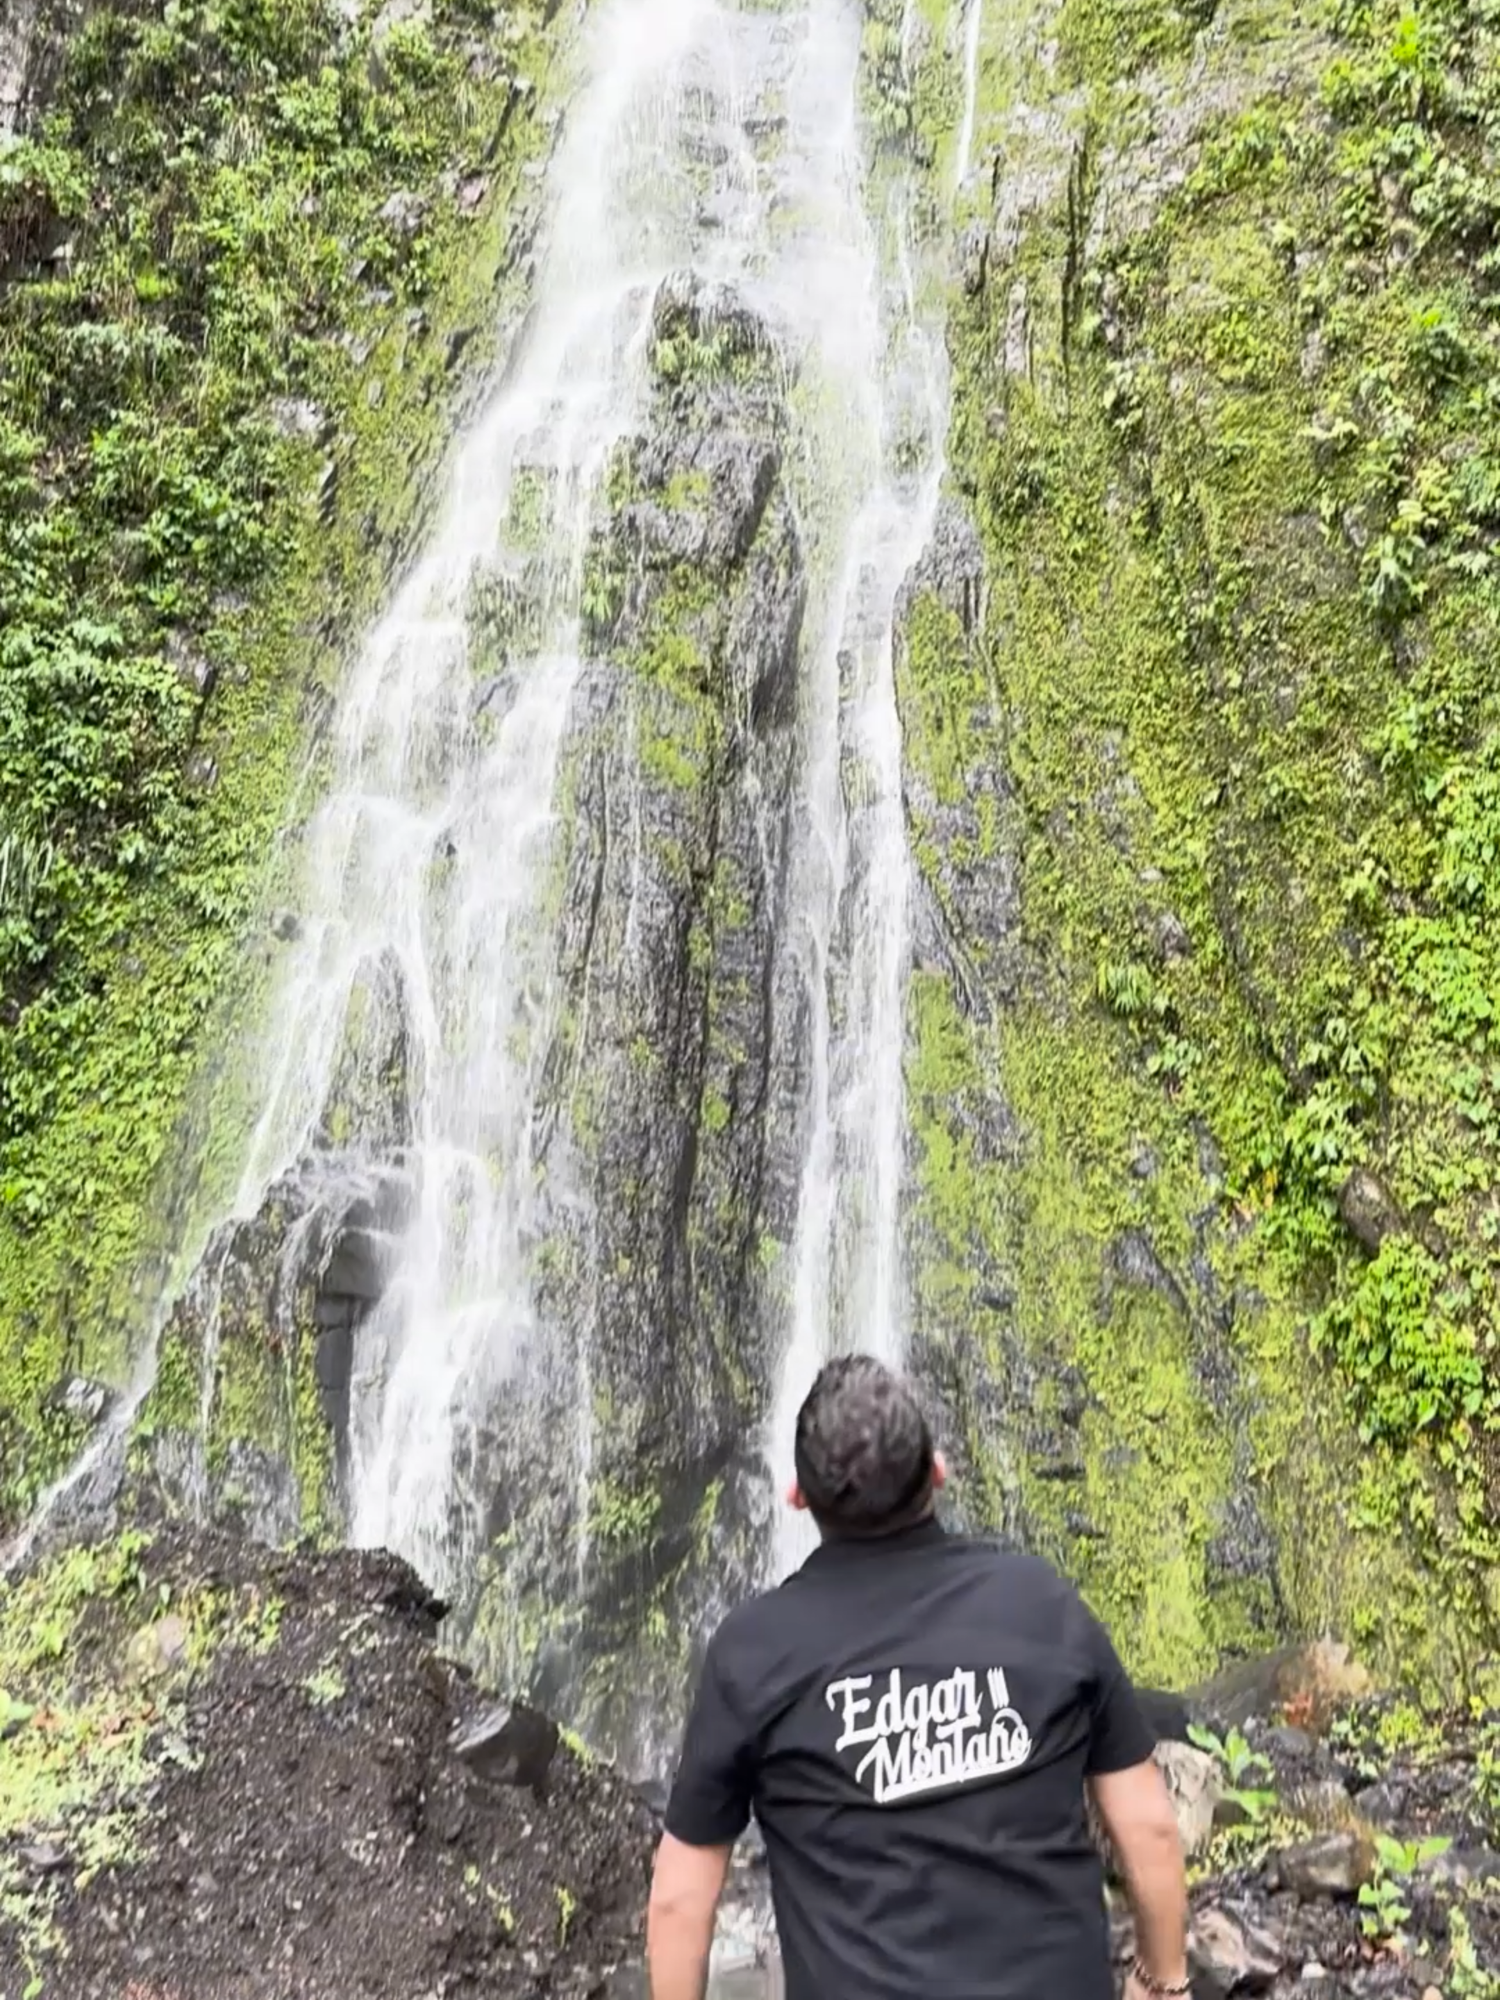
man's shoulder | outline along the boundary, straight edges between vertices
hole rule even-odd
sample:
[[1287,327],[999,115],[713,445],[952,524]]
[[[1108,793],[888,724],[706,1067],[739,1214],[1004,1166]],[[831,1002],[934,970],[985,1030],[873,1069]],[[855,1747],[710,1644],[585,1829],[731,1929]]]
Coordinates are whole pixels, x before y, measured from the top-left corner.
[[947,1535],[942,1546],[952,1560],[972,1561],[976,1567],[994,1570],[1009,1585],[1043,1597],[1060,1601],[1073,1596],[1073,1587],[1055,1567],[1043,1557],[1015,1549],[996,1536],[954,1531]]
[[741,1601],[726,1613],[714,1629],[709,1644],[709,1655],[720,1664],[758,1647],[785,1628],[792,1616],[785,1585],[756,1593]]

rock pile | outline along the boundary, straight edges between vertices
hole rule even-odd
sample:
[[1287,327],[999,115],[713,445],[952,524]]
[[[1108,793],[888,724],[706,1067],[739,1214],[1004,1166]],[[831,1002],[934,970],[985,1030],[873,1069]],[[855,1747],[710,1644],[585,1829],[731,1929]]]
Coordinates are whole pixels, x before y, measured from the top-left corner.
[[[1365,1677],[1343,1651],[1323,1643],[1241,1669],[1194,1700],[1193,1743],[1161,1746],[1194,1876],[1190,1955],[1196,2000],[1255,1994],[1359,2000],[1500,2000],[1500,1713],[1473,1706],[1466,1715],[1433,1719],[1403,1701],[1374,1696]],[[1115,1928],[1121,1967],[1131,1954],[1122,1898]]]
[[655,1822],[628,1786],[527,1710],[501,1715],[434,1643],[441,1609],[405,1564],[380,1553],[281,1554],[230,1540],[173,1533],[66,1551],[13,1585],[0,1604],[0,1997],[21,2000],[432,2000],[482,1992],[488,2000],[595,1994],[618,1965],[637,1959]]
[[[404,1564],[384,1554],[283,1552],[175,1528],[62,1551],[6,1586],[0,1618],[0,2000],[450,2000],[556,2000],[635,1991],[655,1820],[637,1792],[536,1711],[490,1700],[435,1644],[443,1609]],[[1375,1694],[1337,1649],[1314,1648],[1245,1669],[1176,1709],[1166,1697],[1152,1711],[1194,1875],[1191,1956],[1197,2000],[1257,1995],[1315,2000],[1500,2000],[1500,1714],[1479,1709],[1437,1720]],[[773,1971],[758,1973],[764,1884],[753,1840],[739,1857],[722,1931],[729,1991],[777,1990]],[[1124,1898],[1113,1890],[1120,1974],[1131,1952]]]

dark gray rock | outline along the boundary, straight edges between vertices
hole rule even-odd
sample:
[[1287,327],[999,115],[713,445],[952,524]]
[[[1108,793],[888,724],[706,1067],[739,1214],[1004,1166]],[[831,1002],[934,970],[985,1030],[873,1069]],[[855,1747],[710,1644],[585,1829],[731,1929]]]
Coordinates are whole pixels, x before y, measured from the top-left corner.
[[21,1861],[33,1873],[44,1877],[64,1872],[73,1866],[71,1855],[62,1847],[53,1841],[41,1841],[22,1845],[19,1851]]
[[1409,1787],[1400,1777],[1391,1776],[1359,1790],[1357,1797],[1359,1816],[1373,1826],[1386,1829],[1395,1825],[1406,1813]]
[[1447,1892],[1475,1890],[1487,1884],[1500,1884],[1500,1851],[1485,1844],[1457,1844],[1423,1864],[1419,1879],[1429,1887]]
[[1189,1933],[1188,1950],[1195,2000],[1230,2000],[1230,1996],[1262,1991],[1273,1985],[1286,1962],[1281,1942],[1267,1926],[1223,1905],[1212,1905],[1195,1913]]
[[453,1743],[454,1754],[485,1781],[529,1788],[544,1796],[548,1775],[560,1741],[559,1727],[546,1715],[521,1703],[494,1709],[465,1728]]
[[1275,1871],[1283,1886],[1301,1898],[1353,1897],[1369,1877],[1372,1855],[1368,1842],[1354,1830],[1326,1833],[1282,1849],[1274,1858]]
[[1376,1253],[1387,1235],[1401,1230],[1405,1225],[1403,1215],[1393,1198],[1373,1173],[1362,1167],[1351,1172],[1339,1190],[1338,1205],[1341,1218],[1360,1244],[1372,1254]]
[[107,1384],[84,1376],[68,1375],[58,1381],[45,1399],[45,1408],[90,1428],[97,1427],[117,1402],[116,1392]]

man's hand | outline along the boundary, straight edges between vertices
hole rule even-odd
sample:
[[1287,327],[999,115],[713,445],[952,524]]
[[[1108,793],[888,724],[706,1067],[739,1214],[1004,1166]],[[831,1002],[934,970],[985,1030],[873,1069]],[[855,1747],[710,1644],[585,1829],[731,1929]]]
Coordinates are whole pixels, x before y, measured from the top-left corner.
[[1123,1991],[1122,2000],[1155,2000],[1155,1996],[1151,1995],[1133,1971],[1128,1974]]
[[717,1905],[722,1892],[731,1853],[731,1846],[694,1847],[664,1832],[657,1854],[648,1913],[647,1940],[648,1977],[651,2000],[704,2000]]

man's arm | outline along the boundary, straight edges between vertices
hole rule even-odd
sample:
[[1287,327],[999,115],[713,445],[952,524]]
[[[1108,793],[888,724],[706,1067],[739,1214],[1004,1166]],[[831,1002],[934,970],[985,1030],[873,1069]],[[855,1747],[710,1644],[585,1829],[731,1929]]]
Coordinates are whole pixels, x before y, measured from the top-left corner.
[[723,1890],[732,1849],[728,1844],[705,1847],[688,1845],[668,1831],[663,1835],[656,1858],[647,1922],[647,1954],[651,2000],[704,2000],[718,1900]]
[[1185,1990],[1187,1907],[1185,1868],[1177,1820],[1162,1773],[1152,1757],[1127,1769],[1099,1772],[1089,1780],[1094,1801],[1127,1886],[1135,1922],[1137,1956],[1150,1979],[1158,1985]]
[[[1137,1956],[1148,1979],[1158,1986],[1187,1991],[1186,1933],[1187,1907],[1185,1867],[1176,1815],[1162,1774],[1154,1759],[1156,1738],[1106,1629],[1085,1610],[1095,1671],[1086,1771],[1093,1799],[1127,1886],[1135,1922]],[[1139,1996],[1139,1980],[1129,1990]]]
[[718,1634],[709,1649],[684,1738],[682,1757],[665,1817],[665,1831],[658,1850],[648,1912],[647,1961],[651,2000],[704,2000],[716,1912],[733,1844],[748,1823],[754,1784],[754,1744],[725,1685]]

